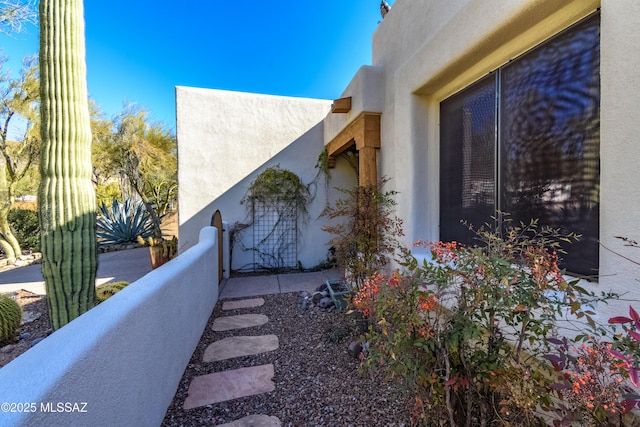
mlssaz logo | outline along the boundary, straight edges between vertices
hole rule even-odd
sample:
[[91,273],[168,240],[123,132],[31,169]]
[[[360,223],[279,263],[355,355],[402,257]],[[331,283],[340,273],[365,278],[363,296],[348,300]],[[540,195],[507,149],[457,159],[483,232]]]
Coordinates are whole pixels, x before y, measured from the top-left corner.
[[87,402],[41,402],[40,407],[40,412],[47,412],[54,413],[58,412],[71,413],[87,413]]

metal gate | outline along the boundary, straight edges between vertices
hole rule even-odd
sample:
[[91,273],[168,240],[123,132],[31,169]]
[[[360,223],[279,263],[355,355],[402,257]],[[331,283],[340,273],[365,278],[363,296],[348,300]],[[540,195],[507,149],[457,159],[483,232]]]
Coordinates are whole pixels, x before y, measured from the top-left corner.
[[254,269],[261,270],[276,270],[297,268],[297,223],[298,211],[295,203],[287,202],[265,204],[257,200],[253,200],[253,239]]

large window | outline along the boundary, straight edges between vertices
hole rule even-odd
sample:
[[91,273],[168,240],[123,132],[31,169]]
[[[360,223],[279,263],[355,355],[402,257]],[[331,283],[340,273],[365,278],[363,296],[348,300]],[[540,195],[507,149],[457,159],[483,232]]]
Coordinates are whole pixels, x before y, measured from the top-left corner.
[[599,186],[600,22],[598,14],[579,23],[511,62],[441,103],[440,168],[440,239],[474,244],[474,235],[462,221],[477,227],[489,222],[498,210],[509,214],[515,222],[537,219],[543,224],[582,234],[579,242],[566,247],[565,266],[570,272],[587,276],[596,276],[598,271]]

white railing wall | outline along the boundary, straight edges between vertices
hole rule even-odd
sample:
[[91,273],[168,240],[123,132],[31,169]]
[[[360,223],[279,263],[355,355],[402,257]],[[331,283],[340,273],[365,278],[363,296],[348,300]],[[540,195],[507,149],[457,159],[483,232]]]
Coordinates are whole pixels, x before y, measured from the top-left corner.
[[217,229],[205,226],[200,232],[199,243],[168,263],[146,275],[98,306],[54,333],[0,370],[0,426],[159,426],[174,396],[185,369],[197,345],[218,298]]

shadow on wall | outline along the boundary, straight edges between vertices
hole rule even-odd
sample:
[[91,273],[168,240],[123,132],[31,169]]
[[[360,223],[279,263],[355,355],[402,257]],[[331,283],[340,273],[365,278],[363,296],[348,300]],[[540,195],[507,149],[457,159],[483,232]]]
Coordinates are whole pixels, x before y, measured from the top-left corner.
[[[328,187],[324,174],[316,166],[319,156],[324,149],[324,136],[323,123],[321,122],[314,126],[274,156],[209,204],[186,222],[180,226],[181,243],[193,238],[191,231],[210,224],[214,211],[220,210],[223,220],[233,227],[235,223],[247,224],[252,222],[247,207],[241,201],[254,181],[266,168],[279,166],[296,174],[303,184],[307,185],[312,197],[307,209],[308,214],[298,219],[297,254],[298,267],[306,269],[315,267],[327,260],[329,247],[327,243],[332,236],[322,230],[322,226],[327,223],[327,219],[320,216],[326,205],[341,197],[341,193],[335,188],[349,188],[356,184],[356,177],[351,167],[344,160],[338,159],[336,167],[330,170],[330,179]],[[242,232],[242,244],[235,244],[232,250],[231,270],[243,269],[254,263],[254,252],[241,247],[253,247],[253,228],[249,227]]]

